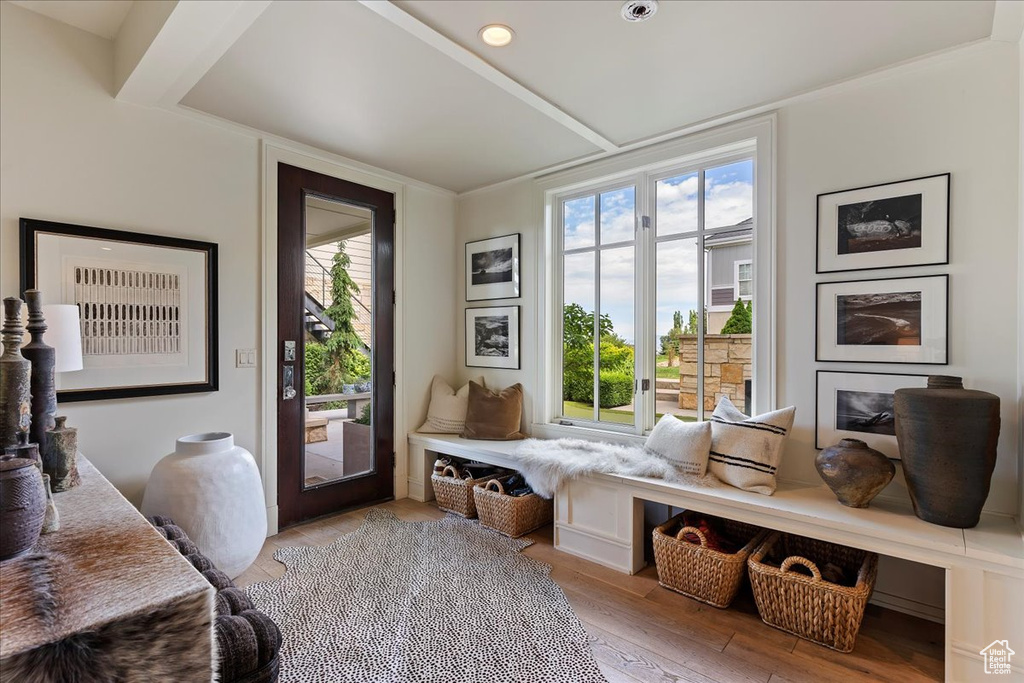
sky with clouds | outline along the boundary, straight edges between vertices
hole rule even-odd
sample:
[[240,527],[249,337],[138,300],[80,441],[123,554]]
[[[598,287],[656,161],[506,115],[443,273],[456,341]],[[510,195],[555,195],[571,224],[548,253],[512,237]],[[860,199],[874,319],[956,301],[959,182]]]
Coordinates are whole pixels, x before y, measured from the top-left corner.
[[[602,245],[630,240],[626,246],[601,249],[601,312],[610,316],[616,332],[630,342],[634,342],[634,252],[632,240],[635,209],[635,190],[631,187],[600,194],[600,236]],[[689,309],[697,309],[697,258],[695,237],[659,242],[657,246],[657,334],[662,335],[671,327],[673,311],[681,310],[685,318]],[[752,217],[753,167],[751,159],[705,170],[705,223],[707,229],[734,225]],[[698,177],[695,172],[657,181],[655,223],[659,237],[697,231]],[[594,309],[595,252],[565,255],[564,271],[564,297],[566,303],[579,303],[587,312]],[[564,203],[564,246],[565,250],[594,246],[597,228],[594,201],[593,195]]]

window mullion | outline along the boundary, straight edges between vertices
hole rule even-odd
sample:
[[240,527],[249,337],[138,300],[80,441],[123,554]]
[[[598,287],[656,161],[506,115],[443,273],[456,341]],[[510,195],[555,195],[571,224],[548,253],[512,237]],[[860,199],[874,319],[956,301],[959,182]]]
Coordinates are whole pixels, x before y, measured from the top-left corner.
[[600,326],[601,304],[601,254],[600,227],[601,223],[600,204],[600,193],[595,193],[594,197],[595,207],[594,211],[595,221],[594,229],[595,237],[595,278],[594,282],[595,292],[595,299],[593,329],[594,340],[593,363],[593,418],[595,422],[600,421],[599,391],[600,387]]
[[705,174],[702,168],[698,173],[697,208],[697,289],[698,312],[697,317],[697,352],[696,357],[697,401],[697,421],[704,421],[704,393],[705,389],[704,374],[705,326],[706,294],[705,289],[705,252],[704,248],[705,228]]

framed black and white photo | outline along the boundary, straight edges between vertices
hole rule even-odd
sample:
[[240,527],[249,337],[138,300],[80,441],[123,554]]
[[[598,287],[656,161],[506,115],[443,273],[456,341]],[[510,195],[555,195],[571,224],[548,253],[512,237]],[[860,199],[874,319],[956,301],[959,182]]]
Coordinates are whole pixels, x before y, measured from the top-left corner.
[[470,301],[515,298],[520,295],[520,233],[466,243],[466,300]]
[[218,387],[217,286],[217,245],[206,242],[21,218],[21,289],[39,288],[46,304],[73,304],[79,307],[82,338],[83,370],[57,374],[58,401],[65,402],[216,391]]
[[943,264],[948,263],[950,173],[848,190],[817,195],[817,273]]
[[890,458],[900,458],[895,433],[895,420],[893,404],[895,390],[902,388],[919,388],[927,386],[927,375],[818,371],[816,378],[816,448],[821,449],[834,445],[842,438],[860,439]]
[[503,307],[466,308],[466,366],[473,367],[520,369],[520,306],[505,306]]
[[941,364],[948,364],[948,275],[888,279],[817,283],[817,328],[816,361]]

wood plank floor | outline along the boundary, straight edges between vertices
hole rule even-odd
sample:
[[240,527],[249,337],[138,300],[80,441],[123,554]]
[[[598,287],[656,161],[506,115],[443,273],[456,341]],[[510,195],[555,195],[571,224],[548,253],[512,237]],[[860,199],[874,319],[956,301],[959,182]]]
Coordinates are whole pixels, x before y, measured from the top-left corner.
[[[843,655],[762,624],[750,592],[742,593],[728,610],[715,609],[660,587],[653,566],[632,577],[553,549],[550,527],[528,536],[535,543],[523,553],[552,566],[551,577],[559,584],[590,635],[594,655],[610,683],[657,683],[682,682],[705,683],[757,682],[764,683],[821,683],[942,681],[943,674],[943,626],[870,605],[854,651]],[[359,527],[367,510],[362,510],[324,518],[291,528],[267,540],[255,563],[235,581],[240,586],[280,577],[286,569],[271,556],[280,547],[325,544]],[[433,520],[444,516],[435,506],[405,499],[380,506],[411,522]]]

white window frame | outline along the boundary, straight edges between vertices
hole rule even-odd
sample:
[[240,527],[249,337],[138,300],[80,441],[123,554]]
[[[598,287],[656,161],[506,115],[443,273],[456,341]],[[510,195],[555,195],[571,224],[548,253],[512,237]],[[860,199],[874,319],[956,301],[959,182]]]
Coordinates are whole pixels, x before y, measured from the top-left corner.
[[[558,424],[561,411],[562,267],[562,237],[560,207],[563,200],[635,184],[637,215],[659,179],[676,176],[698,167],[708,168],[753,155],[755,177],[753,254],[755,311],[753,353],[755,368],[752,388],[754,411],[762,412],[776,408],[774,299],[775,295],[775,118],[773,114],[690,135],[680,139],[632,151],[540,178],[537,182],[543,196],[541,217],[544,226],[537,249],[544,269],[537,296],[537,392],[532,419],[533,434],[542,437],[570,436],[628,443],[642,442],[646,425],[616,425],[612,423]],[[655,269],[645,265],[654,257],[654,239],[643,242],[651,247],[637,256],[637,274],[646,273],[645,280],[636,287],[634,340],[652,338],[650,309],[655,306]],[[637,396],[637,405],[643,402],[642,414],[653,419],[657,383],[652,375],[650,390]],[[643,371],[654,349],[647,349],[647,344],[635,343],[636,380],[644,379]]]
[[[743,295],[740,291],[740,285],[741,279],[739,275],[740,267],[742,265],[752,265],[752,259],[746,259],[744,260],[738,260],[734,262],[734,301],[737,299],[744,301],[748,301],[752,300],[753,295]],[[748,280],[742,280],[751,282],[751,291],[754,291],[753,284],[753,274],[751,271],[751,278]]]

